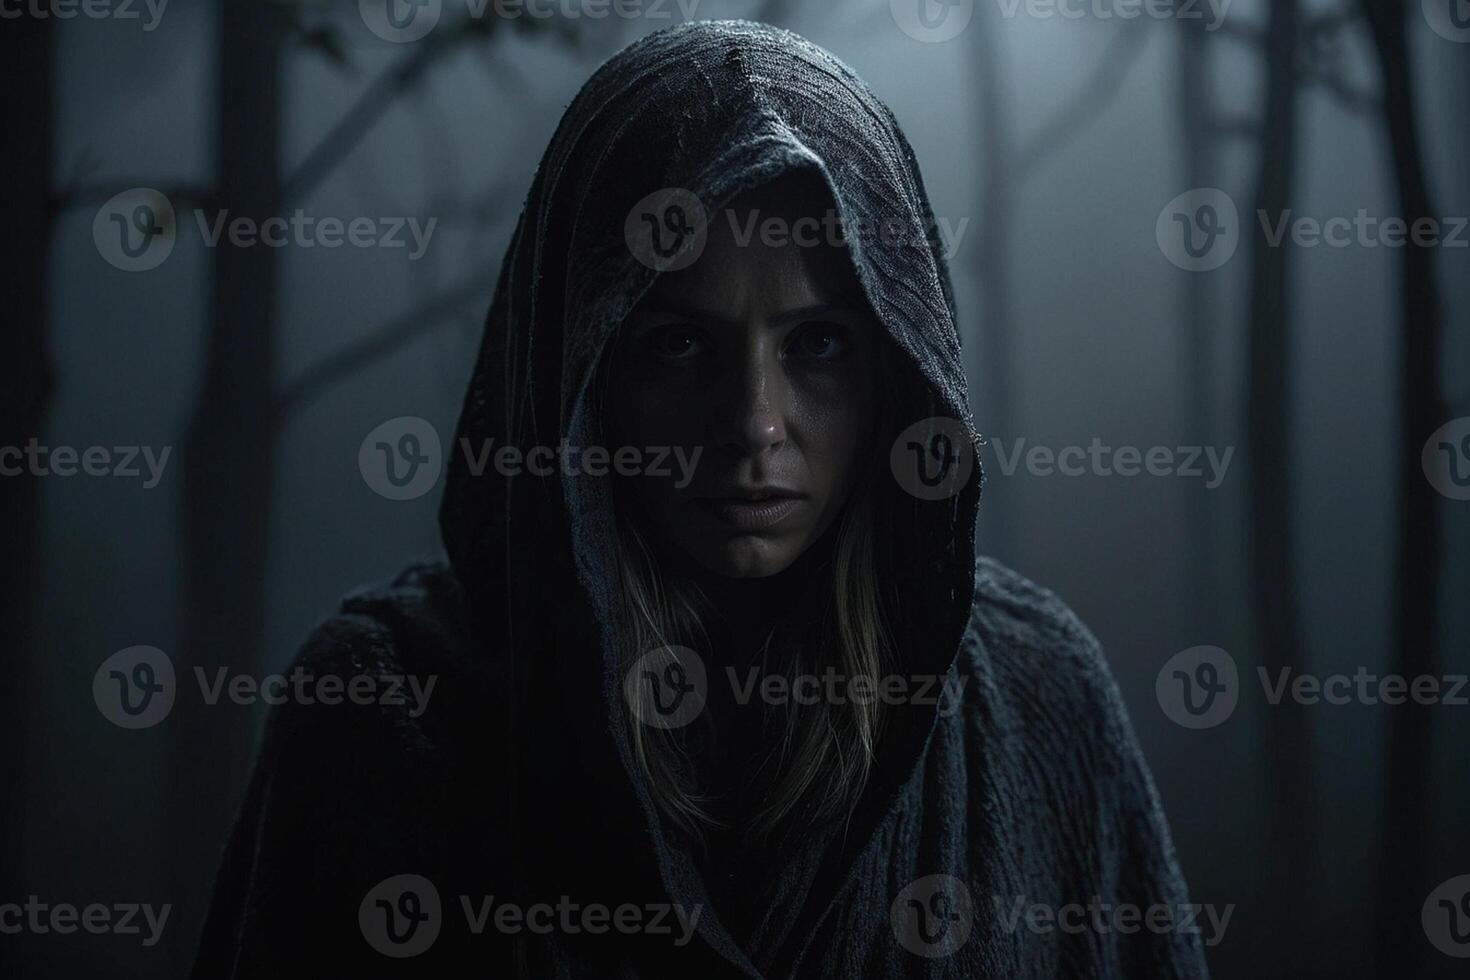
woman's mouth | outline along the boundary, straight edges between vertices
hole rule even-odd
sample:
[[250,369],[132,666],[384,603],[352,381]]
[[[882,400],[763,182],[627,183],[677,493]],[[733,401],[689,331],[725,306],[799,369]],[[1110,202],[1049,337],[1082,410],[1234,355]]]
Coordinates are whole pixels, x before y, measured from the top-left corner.
[[697,503],[718,520],[735,530],[743,532],[752,532],[770,529],[786,518],[799,507],[805,499],[804,495],[784,490],[756,491],[729,496],[701,498]]

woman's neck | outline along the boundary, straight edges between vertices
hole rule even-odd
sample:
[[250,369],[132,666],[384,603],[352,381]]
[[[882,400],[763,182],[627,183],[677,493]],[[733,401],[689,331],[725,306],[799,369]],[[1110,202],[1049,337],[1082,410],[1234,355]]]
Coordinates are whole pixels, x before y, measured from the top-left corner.
[[789,567],[773,575],[749,578],[734,578],[714,573],[684,558],[680,569],[700,591],[711,613],[704,625],[713,649],[709,652],[717,662],[738,666],[749,664],[758,658],[766,640],[778,626],[804,617],[814,611],[813,586],[826,571],[831,549],[825,538],[818,542]]

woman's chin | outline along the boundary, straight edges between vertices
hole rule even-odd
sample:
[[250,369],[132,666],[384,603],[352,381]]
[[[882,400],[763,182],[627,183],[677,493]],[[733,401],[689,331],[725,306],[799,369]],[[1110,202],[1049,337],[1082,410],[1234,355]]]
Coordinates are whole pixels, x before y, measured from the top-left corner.
[[785,538],[774,538],[757,535],[738,535],[718,542],[700,542],[685,550],[696,563],[713,574],[735,579],[760,578],[776,575],[790,567],[800,556],[802,549],[794,542]]

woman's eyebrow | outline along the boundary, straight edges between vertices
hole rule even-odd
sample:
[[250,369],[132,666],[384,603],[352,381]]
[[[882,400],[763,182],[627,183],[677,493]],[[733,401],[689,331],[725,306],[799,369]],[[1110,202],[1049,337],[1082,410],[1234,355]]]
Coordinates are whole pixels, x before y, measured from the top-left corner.
[[634,312],[643,315],[677,317],[693,321],[709,321],[734,322],[732,318],[721,312],[681,303],[675,302],[657,302],[639,306]]
[[782,324],[833,314],[848,314],[858,312],[859,308],[850,304],[836,303],[819,303],[783,312],[771,318],[773,323]]
[[[737,319],[723,312],[675,302],[661,302],[648,305],[635,311],[642,315],[676,317],[693,321],[732,323]],[[861,312],[861,307],[850,303],[828,302],[807,305],[780,312],[772,316],[769,322],[773,325],[782,325],[831,314],[851,314]]]

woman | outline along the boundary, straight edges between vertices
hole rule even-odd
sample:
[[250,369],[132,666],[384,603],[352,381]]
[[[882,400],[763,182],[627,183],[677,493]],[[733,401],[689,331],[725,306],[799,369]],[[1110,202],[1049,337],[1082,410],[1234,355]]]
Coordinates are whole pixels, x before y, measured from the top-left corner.
[[[335,975],[707,976],[1204,977],[1199,939],[1190,927],[1048,926],[1033,910],[1102,903],[1181,912],[1187,900],[1157,798],[1096,641],[1057,599],[973,550],[980,484],[948,275],[914,157],[891,115],[844,64],[796,36],[755,23],[690,24],[637,42],[598,71],[569,108],[541,163],[501,274],[459,426],[440,518],[448,562],[413,567],[389,585],[355,594],[307,643],[299,661],[309,672],[437,678],[428,707],[290,705],[277,710],[220,875],[195,975],[255,977],[329,968]],[[528,465],[481,468],[474,461],[507,446]]]

